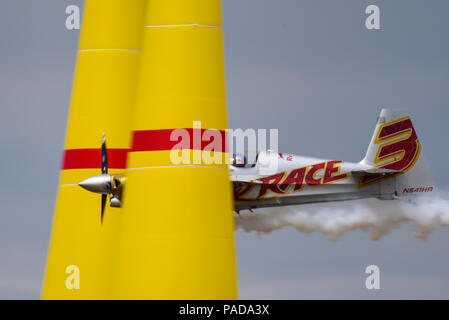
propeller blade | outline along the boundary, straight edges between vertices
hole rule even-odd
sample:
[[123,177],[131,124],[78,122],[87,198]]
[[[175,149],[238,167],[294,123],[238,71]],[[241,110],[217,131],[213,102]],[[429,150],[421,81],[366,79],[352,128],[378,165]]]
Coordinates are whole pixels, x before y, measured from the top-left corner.
[[[107,151],[105,135],[103,134],[102,138],[101,149],[101,168],[102,174],[108,174],[108,162]],[[102,194],[101,199],[101,223],[103,223],[104,212],[105,210],[107,199],[107,194]]]
[[103,134],[102,138],[101,151],[101,166],[102,174],[108,174],[108,161],[106,143],[105,137]]
[[103,223],[104,212],[106,204],[107,199],[107,195],[106,194],[102,194],[101,199],[101,223]]

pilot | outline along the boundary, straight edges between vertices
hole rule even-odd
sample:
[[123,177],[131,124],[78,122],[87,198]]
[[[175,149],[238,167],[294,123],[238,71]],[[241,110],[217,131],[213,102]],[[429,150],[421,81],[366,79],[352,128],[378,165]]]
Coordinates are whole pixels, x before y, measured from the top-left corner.
[[236,167],[245,167],[247,163],[247,160],[245,156],[240,154],[234,154],[232,160],[232,165]]

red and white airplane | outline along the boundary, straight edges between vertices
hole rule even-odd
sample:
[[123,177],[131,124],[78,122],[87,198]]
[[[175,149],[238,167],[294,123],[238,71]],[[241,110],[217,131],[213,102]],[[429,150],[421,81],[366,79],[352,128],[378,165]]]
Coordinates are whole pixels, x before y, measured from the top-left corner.
[[[421,153],[421,147],[418,136],[406,111],[383,109],[378,118],[377,124],[366,154],[363,160],[357,163],[312,158],[281,153],[267,152],[259,153],[255,165],[246,165],[243,156],[234,156],[231,178],[234,186],[235,207],[236,211],[255,208],[362,199],[367,198],[375,198],[383,200],[409,199],[413,196],[432,193],[436,190],[432,176]],[[259,173],[271,167],[276,170],[267,176]]]
[[[364,159],[357,163],[320,159],[266,151],[259,152],[254,164],[247,164],[243,155],[234,155],[230,167],[233,186],[236,212],[258,208],[371,198],[383,200],[408,200],[417,195],[430,194],[436,190],[432,176],[421,153],[421,147],[418,136],[406,111],[382,109],[375,130]],[[121,204],[121,194],[127,178],[123,175],[108,175],[106,146],[103,138],[102,149],[102,174],[80,182],[80,186],[90,191],[102,194],[102,217],[107,196],[111,194],[110,205],[118,208]]]

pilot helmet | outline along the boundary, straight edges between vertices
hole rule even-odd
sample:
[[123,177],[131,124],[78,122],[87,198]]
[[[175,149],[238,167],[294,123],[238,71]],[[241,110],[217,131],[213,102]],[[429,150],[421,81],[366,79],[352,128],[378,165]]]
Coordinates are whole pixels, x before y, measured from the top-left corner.
[[241,154],[234,154],[232,164],[237,167],[244,167],[246,165],[247,161],[245,156]]

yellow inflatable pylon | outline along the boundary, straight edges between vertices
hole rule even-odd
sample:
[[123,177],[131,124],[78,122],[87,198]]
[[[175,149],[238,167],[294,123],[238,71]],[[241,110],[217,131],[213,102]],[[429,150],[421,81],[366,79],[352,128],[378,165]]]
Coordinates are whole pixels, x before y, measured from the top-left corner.
[[[150,0],[147,5],[143,40],[143,48],[136,104],[132,122],[133,140],[131,149],[128,155],[127,184],[124,192],[123,209],[121,216],[113,289],[115,299],[237,299],[236,267],[233,220],[233,208],[228,166],[224,161],[227,157],[223,143],[227,120],[225,97],[225,81],[221,5],[219,0]],[[211,136],[215,136],[214,162],[209,161],[207,147]],[[180,149],[184,149],[184,158]]]
[[66,135],[64,157],[61,172],[46,270],[42,293],[42,299],[110,299],[113,273],[113,257],[116,252],[117,223],[123,209],[106,206],[104,220],[101,224],[101,195],[89,192],[79,187],[78,183],[88,177],[101,174],[101,154],[100,150],[102,134],[106,135],[109,163],[109,173],[123,173],[125,169],[127,152],[130,146],[130,122],[134,101],[141,49],[141,38],[144,24],[145,0],[133,0],[131,6],[129,0],[86,0],[85,6],[69,116]]

